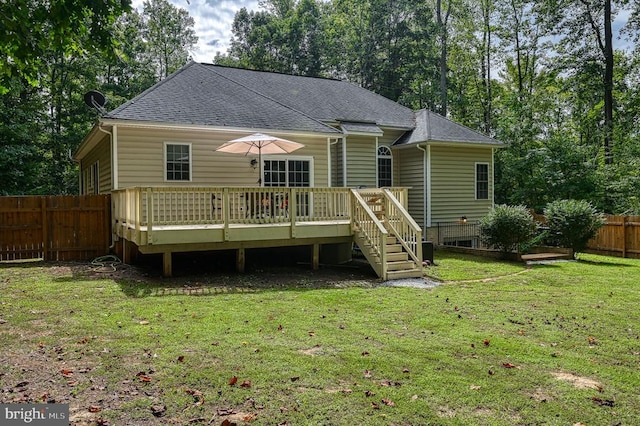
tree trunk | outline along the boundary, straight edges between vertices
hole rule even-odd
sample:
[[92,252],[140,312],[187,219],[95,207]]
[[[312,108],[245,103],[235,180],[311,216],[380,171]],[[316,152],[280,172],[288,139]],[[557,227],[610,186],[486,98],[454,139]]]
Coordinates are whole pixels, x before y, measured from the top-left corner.
[[613,84],[614,56],[612,42],[611,4],[611,0],[606,0],[604,9],[605,43],[604,49],[605,63],[604,86],[604,146],[605,164],[613,164],[613,159],[611,150],[613,143]]

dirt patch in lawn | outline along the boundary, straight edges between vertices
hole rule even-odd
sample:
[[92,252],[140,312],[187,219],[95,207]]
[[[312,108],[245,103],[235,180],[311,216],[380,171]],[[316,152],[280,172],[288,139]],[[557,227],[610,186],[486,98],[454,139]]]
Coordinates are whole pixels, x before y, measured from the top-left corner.
[[602,385],[598,382],[592,379],[575,375],[571,373],[563,372],[554,372],[550,373],[557,379],[571,383],[574,387],[579,388],[590,388],[599,390],[602,389]]

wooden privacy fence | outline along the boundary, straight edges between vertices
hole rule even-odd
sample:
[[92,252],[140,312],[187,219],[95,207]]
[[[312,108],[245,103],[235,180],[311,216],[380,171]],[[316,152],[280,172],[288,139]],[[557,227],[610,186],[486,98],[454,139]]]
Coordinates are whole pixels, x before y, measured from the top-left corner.
[[597,236],[588,243],[588,252],[633,258],[640,258],[640,216],[620,216],[606,215],[606,224],[600,230]]
[[85,196],[34,196],[0,197],[0,260],[40,259],[49,260],[84,260],[108,254],[111,239],[110,195],[87,195]]

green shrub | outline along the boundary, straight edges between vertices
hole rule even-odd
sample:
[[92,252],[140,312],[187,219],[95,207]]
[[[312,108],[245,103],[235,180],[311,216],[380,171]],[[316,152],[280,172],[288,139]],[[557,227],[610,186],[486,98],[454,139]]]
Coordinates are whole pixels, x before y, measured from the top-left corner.
[[588,202],[584,200],[558,200],[548,204],[544,211],[547,221],[549,236],[552,242],[562,247],[571,248],[575,256],[578,252],[582,252],[586,249],[588,241],[596,236],[599,229],[604,225],[605,221],[603,215],[597,212],[595,208]]
[[517,250],[518,246],[531,239],[535,233],[536,227],[534,219],[525,206],[498,205],[493,207],[489,214],[481,219],[479,229],[482,240],[489,246],[502,251],[504,255],[509,252]]

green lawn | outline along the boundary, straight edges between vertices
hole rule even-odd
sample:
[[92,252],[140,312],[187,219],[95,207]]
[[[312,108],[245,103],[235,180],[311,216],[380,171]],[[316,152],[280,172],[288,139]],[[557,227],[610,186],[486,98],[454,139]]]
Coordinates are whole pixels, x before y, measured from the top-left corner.
[[432,290],[358,286],[312,288],[286,285],[262,288],[219,283],[181,285],[108,278],[90,279],[66,267],[41,265],[0,265],[0,403],[32,401],[68,402],[76,424],[222,424],[225,419],[239,423],[305,425],[593,425],[636,424],[640,410],[640,261],[582,254],[581,261],[532,266],[437,252],[436,264],[425,271],[444,283]]

